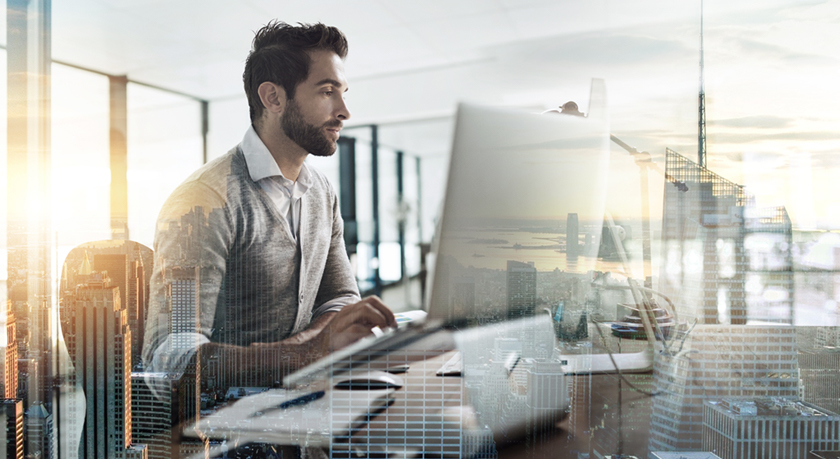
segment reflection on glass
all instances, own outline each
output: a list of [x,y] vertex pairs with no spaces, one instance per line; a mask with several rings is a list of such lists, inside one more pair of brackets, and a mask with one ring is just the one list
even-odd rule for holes
[[129,226],[129,239],[151,246],[154,236],[154,222],[166,198],[185,178],[202,164],[202,147],[200,105],[197,101],[129,82],[127,91],[128,128],[127,139]]

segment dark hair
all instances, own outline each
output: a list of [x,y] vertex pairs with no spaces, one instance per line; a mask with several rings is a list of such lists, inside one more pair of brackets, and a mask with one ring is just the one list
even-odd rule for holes
[[294,99],[296,86],[308,78],[311,61],[309,51],[320,50],[334,51],[342,60],[346,57],[348,46],[346,38],[342,32],[336,28],[319,23],[313,24],[298,23],[297,27],[280,21],[271,21],[256,32],[243,74],[243,81],[250,109],[250,116],[252,124],[261,117],[264,107],[259,97],[258,88],[265,81],[277,84],[284,89],[288,100]]

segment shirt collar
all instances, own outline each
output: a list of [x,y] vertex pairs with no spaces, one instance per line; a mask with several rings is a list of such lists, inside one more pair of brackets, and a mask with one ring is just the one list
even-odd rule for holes
[[252,126],[250,126],[243,139],[241,146],[251,179],[255,182],[268,177],[275,176],[282,176],[282,172],[273,157]]
[[[280,177],[280,183],[284,183],[288,180],[283,176],[282,172],[271,154],[256,132],[253,126],[250,126],[245,135],[241,144],[241,147],[251,179],[256,182],[269,177]],[[305,163],[303,163],[296,183],[300,187],[300,195],[307,190],[311,186],[312,180],[311,176]]]

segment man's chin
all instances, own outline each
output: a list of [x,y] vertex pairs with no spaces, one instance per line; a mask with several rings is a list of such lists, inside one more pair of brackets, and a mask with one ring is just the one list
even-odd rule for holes
[[334,143],[333,146],[332,150],[320,150],[311,152],[312,155],[320,157],[329,157],[335,154],[337,150],[337,147]]

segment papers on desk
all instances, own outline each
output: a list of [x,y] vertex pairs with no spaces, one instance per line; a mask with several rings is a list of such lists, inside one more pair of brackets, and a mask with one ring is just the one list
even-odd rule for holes
[[257,442],[314,447],[329,447],[331,439],[346,437],[368,422],[369,418],[393,402],[394,389],[372,390],[346,390],[328,389],[324,391],[273,389],[238,400],[233,405],[201,418],[195,429],[187,429],[185,434],[191,434],[195,430],[212,439],[226,439],[241,444]]
[[584,374],[613,373],[619,370],[628,373],[650,371],[653,367],[654,354],[652,349],[646,348],[645,350],[635,353],[615,353],[611,356],[608,354],[577,354],[559,355],[558,357],[566,374]]
[[427,313],[422,310],[413,310],[394,314],[397,324],[398,328],[402,328],[406,326],[413,321],[423,321],[427,317]]

